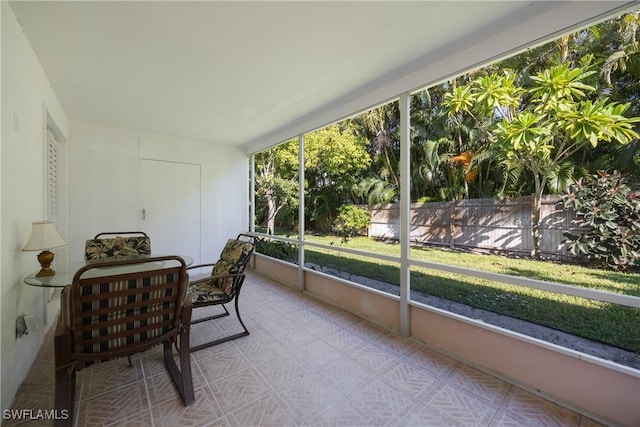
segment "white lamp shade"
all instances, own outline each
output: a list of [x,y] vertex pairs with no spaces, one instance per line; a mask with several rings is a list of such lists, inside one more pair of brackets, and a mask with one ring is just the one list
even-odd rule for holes
[[55,227],[55,223],[50,221],[37,221],[32,223],[32,228],[31,235],[28,242],[26,244],[22,249],[22,251],[32,251],[45,250],[65,246],[66,244],[58,233]]

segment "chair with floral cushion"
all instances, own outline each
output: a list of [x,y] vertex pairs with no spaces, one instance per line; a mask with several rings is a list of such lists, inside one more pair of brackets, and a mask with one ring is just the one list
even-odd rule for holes
[[213,267],[210,276],[189,282],[188,296],[194,308],[221,305],[225,312],[222,313],[192,320],[193,324],[207,321],[231,315],[224,304],[234,301],[236,314],[243,331],[238,333],[229,335],[206,343],[191,347],[191,351],[195,351],[245,336],[250,334],[240,316],[238,300],[241,288],[245,278],[243,271],[254,250],[255,243],[252,236],[241,234],[235,239],[229,239],[222,251],[219,260],[215,263],[195,265],[188,268],[190,270],[209,266]]
[[[107,232],[99,233],[92,239],[87,240],[85,246],[85,260],[94,260],[141,255],[151,255],[151,249],[150,238],[146,233],[139,231],[132,231],[130,232]],[[112,237],[103,237],[105,236],[114,236]]]
[[[188,284],[188,275],[185,262],[182,258],[173,255],[138,259],[115,259],[85,265],[76,272],[70,285],[63,290],[61,314],[56,326],[54,340],[55,390],[54,406],[58,414],[70,414],[66,419],[56,418],[54,425],[73,426],[76,372],[95,362],[130,356],[162,344],[164,348],[164,362],[171,377],[186,407],[195,401],[191,367],[189,340],[192,305],[186,295]],[[179,367],[174,359],[172,345],[180,343]]]

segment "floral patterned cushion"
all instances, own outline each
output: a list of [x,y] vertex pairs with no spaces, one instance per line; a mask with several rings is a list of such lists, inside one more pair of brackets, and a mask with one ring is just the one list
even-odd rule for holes
[[[247,262],[252,254],[255,246],[250,242],[239,240],[229,239],[224,248],[221,254],[220,259],[212,271],[212,275],[221,274],[223,270],[228,274],[233,274],[242,273]],[[222,267],[218,267],[219,261],[224,261],[227,263]]]
[[[217,287],[213,280],[208,280],[189,285],[188,296],[192,303],[204,303],[221,301],[225,301],[227,302],[232,300],[232,296],[228,295],[223,288]],[[230,287],[233,281],[229,280],[229,285]]]
[[108,258],[117,257],[139,255],[141,254],[146,255],[151,254],[150,238],[145,236],[133,237],[122,237],[118,236],[114,238],[96,239],[91,239],[86,241],[85,250],[85,259],[90,260],[104,259]]
[[219,277],[224,275],[238,274],[243,272],[245,266],[254,250],[254,245],[250,242],[232,239],[226,243],[220,258],[213,267],[210,279],[198,281],[190,285],[188,293],[190,298],[193,303],[198,303],[220,301],[231,301],[237,291],[233,277]]

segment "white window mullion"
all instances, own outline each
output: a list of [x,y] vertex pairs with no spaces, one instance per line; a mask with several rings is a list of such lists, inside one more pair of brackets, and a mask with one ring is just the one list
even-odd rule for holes
[[410,254],[410,147],[410,94],[406,92],[400,96],[400,169],[400,243],[401,247],[400,262],[400,334],[405,337],[410,336],[411,327],[410,322],[409,302],[410,298],[410,266],[409,262]]
[[299,157],[298,161],[299,175],[299,195],[298,193],[299,201],[299,216],[298,218],[299,222],[298,231],[299,229],[298,242],[298,288],[301,292],[305,290],[304,271],[305,258],[304,231],[306,228],[304,211],[305,213],[304,192],[305,168],[305,155],[304,151],[305,147],[305,142],[304,134],[300,134],[298,142],[299,148]]

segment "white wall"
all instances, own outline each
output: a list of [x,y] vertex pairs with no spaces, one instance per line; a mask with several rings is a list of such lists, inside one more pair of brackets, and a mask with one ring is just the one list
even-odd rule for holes
[[[69,146],[70,168],[69,172],[70,190],[69,208],[70,214],[70,259],[82,260],[85,241],[101,231],[141,230],[140,169],[140,159],[147,159],[196,164],[201,166],[201,260],[211,262],[216,260],[227,238],[248,229],[248,216],[246,205],[248,198],[248,160],[242,149],[233,146],[219,145],[92,124],[71,122]],[[166,199],[171,200],[169,193]]]
[[[1,387],[1,410],[9,408],[18,388],[23,382],[40,347],[46,330],[58,308],[58,302],[47,303],[44,290],[23,284],[23,277],[39,269],[35,253],[19,251],[28,239],[32,222],[45,218],[45,133],[47,125],[52,126],[61,140],[62,166],[58,185],[67,186],[61,193],[59,214],[64,213],[58,229],[69,246],[55,251],[57,262],[82,260],[85,240],[101,230],[137,230],[140,226],[139,172],[141,158],[192,163],[201,166],[201,256],[203,261],[215,261],[227,238],[249,228],[246,205],[248,198],[248,161],[243,151],[238,148],[83,123],[69,122],[41,66],[7,2],[2,1],[0,10],[1,26],[1,116],[0,185],[0,275],[1,337],[0,341]],[[39,326],[37,332],[18,339],[14,336],[17,315],[24,312],[33,313]]]
[[[0,273],[1,339],[0,344],[1,366],[1,409],[9,408],[17,389],[23,381],[40,347],[46,328],[45,319],[48,310],[43,289],[25,285],[22,281],[24,276],[39,269],[35,253],[19,251],[29,238],[32,221],[42,220],[45,216],[45,162],[45,142],[44,138],[48,113],[50,122],[56,126],[60,136],[64,139],[67,133],[67,118],[41,66],[7,2],[1,1],[1,114],[2,120],[0,162],[1,166],[0,181],[1,190],[0,205],[1,218],[0,237]],[[33,333],[19,339],[15,336],[16,316],[24,312],[34,313],[39,329]],[[60,257],[64,257],[65,249],[55,251]]]

